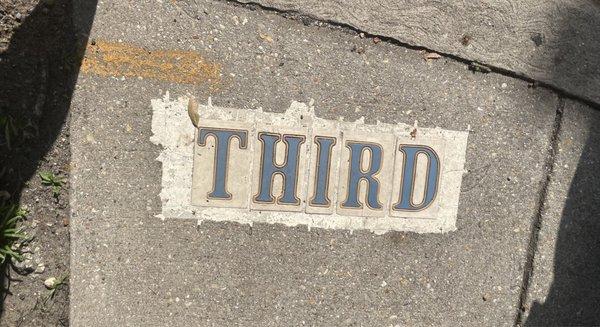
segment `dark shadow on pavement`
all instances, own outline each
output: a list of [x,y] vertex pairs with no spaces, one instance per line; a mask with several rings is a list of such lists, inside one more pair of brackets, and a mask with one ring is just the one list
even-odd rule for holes
[[[554,255],[554,279],[544,304],[534,302],[525,326],[600,326],[600,130],[592,130],[579,160],[577,168],[571,184],[563,211],[556,243],[556,251]],[[600,124],[600,112],[591,112],[589,127],[593,129]],[[542,228],[547,228],[542,220]],[[568,169],[564,167],[556,167],[560,169]]]
[[[579,117],[585,117],[587,130],[576,130],[570,129],[568,133],[583,133],[579,135],[589,135],[578,162],[575,174],[571,182],[562,214],[556,241],[554,257],[554,278],[544,303],[534,302],[524,326],[600,326],[600,128],[600,105],[590,104],[597,109],[575,114]],[[600,56],[600,1],[583,1],[573,5],[583,5],[579,10],[554,13],[562,26],[562,32],[558,41],[560,45],[555,57],[556,71],[575,70],[581,78],[576,84],[581,85],[589,82],[589,78],[600,78],[589,73],[598,68],[587,65],[586,56]],[[566,144],[571,136],[563,129],[559,136],[559,143]],[[575,115],[568,110],[578,110],[572,106],[566,106],[562,122]],[[555,172],[572,168],[556,165]],[[554,228],[545,224],[542,218],[541,228]],[[581,59],[573,61],[562,60],[567,57]],[[548,229],[549,234],[554,233]]]
[[[13,33],[6,51],[0,53],[0,116],[3,122],[0,132],[0,190],[9,192],[3,194],[1,202],[18,204],[25,184],[35,173],[38,165],[55,141],[67,119],[71,99],[89,32],[95,12],[96,1],[60,0],[42,0]],[[10,259],[1,266],[3,291],[0,301],[1,310],[4,306],[4,299],[10,291]],[[74,18],[74,4],[78,9]]]

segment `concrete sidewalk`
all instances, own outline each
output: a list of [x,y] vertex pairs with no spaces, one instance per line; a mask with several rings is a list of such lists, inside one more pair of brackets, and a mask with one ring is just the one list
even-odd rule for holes
[[[213,325],[278,326],[513,325],[518,318],[544,323],[552,317],[529,310],[533,301],[544,301],[552,283],[553,256],[565,194],[577,166],[575,157],[584,149],[589,127],[585,122],[598,120],[598,113],[582,104],[561,98],[548,89],[532,87],[525,81],[495,73],[473,72],[462,62],[372,38],[364,38],[354,32],[316,21],[290,19],[278,14],[217,1],[173,2],[104,1],[99,4],[72,107],[71,325],[76,326],[198,326]],[[355,121],[364,116],[366,124],[384,123],[414,125],[469,133],[455,232],[429,234],[390,232],[380,235],[365,231],[295,227],[273,224],[246,225],[233,222],[205,222],[168,216],[163,220],[156,217],[166,209],[161,197],[165,161],[156,161],[163,149],[152,142],[153,103],[161,102],[174,110],[184,110],[190,95],[215,106],[282,113],[295,101],[313,106],[317,117],[333,120]],[[542,227],[539,257],[529,247],[538,243],[533,225],[548,220]],[[183,132],[173,146],[186,146],[195,140]],[[581,322],[592,322],[595,314],[587,312]],[[574,200],[592,205],[593,196]],[[522,290],[532,280],[531,295]],[[591,214],[586,222],[597,226]]]
[[356,29],[413,47],[429,49],[452,56],[462,61],[483,63],[501,71],[535,80],[590,101],[600,102],[600,56],[589,55],[600,51],[600,42],[596,31],[600,28],[600,7],[597,2],[586,0],[553,0],[542,3],[533,0],[515,1],[488,1],[468,3],[457,0],[440,2],[430,1],[415,2],[406,0],[387,1],[347,0],[341,5],[335,0],[223,0],[232,3],[241,3],[291,15],[314,17],[337,25]]

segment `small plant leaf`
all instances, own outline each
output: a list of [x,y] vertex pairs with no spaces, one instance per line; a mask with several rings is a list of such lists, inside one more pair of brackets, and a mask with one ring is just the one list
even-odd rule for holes
[[53,175],[51,172],[40,172],[39,175],[43,182],[51,183],[54,176]]
[[4,263],[8,259],[12,258],[22,262],[23,258],[20,253],[19,245],[18,241],[24,239],[27,237],[16,224],[25,217],[27,211],[13,204],[7,204],[9,205],[0,206],[0,217],[2,217],[2,221],[0,223],[0,262]]

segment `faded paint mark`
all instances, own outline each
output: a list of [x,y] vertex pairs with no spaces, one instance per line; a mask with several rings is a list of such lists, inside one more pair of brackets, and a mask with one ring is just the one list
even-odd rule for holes
[[87,45],[85,57],[82,64],[82,72],[101,76],[128,77],[139,77],[184,84],[209,84],[210,88],[217,89],[221,79],[220,74],[221,68],[219,64],[207,62],[198,52],[178,50],[151,50],[124,43],[119,43],[107,41],[96,41]]

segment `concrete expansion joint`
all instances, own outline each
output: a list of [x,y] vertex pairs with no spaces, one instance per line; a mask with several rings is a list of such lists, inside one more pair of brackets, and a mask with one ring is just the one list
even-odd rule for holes
[[523,320],[523,315],[527,301],[527,297],[531,279],[533,275],[534,262],[536,253],[538,248],[539,235],[543,222],[542,220],[545,212],[545,208],[547,201],[548,188],[553,178],[555,161],[557,156],[563,118],[563,112],[565,104],[565,98],[559,97],[552,129],[546,161],[544,166],[545,176],[542,180],[541,187],[538,195],[535,212],[531,224],[530,231],[530,235],[524,268],[521,289],[515,319],[514,326],[522,326]]
[[265,5],[254,1],[224,0],[215,0],[251,10],[261,10],[279,15],[285,18],[299,21],[308,26],[313,25],[323,26],[339,30],[345,31],[351,34],[358,34],[365,38],[376,39],[381,42],[415,51],[424,51],[427,53],[437,54],[444,58],[466,65],[468,69],[474,73],[495,73],[507,77],[524,81],[528,83],[530,88],[541,87],[547,89],[555,93],[561,97],[577,101],[585,104],[597,110],[600,110],[600,104],[539,80],[534,79],[520,73],[485,63],[472,60],[452,54],[443,52],[417,45],[406,43],[392,37],[381,35],[373,34],[349,24],[343,22],[327,19],[322,19],[306,13],[295,10],[283,9]]

